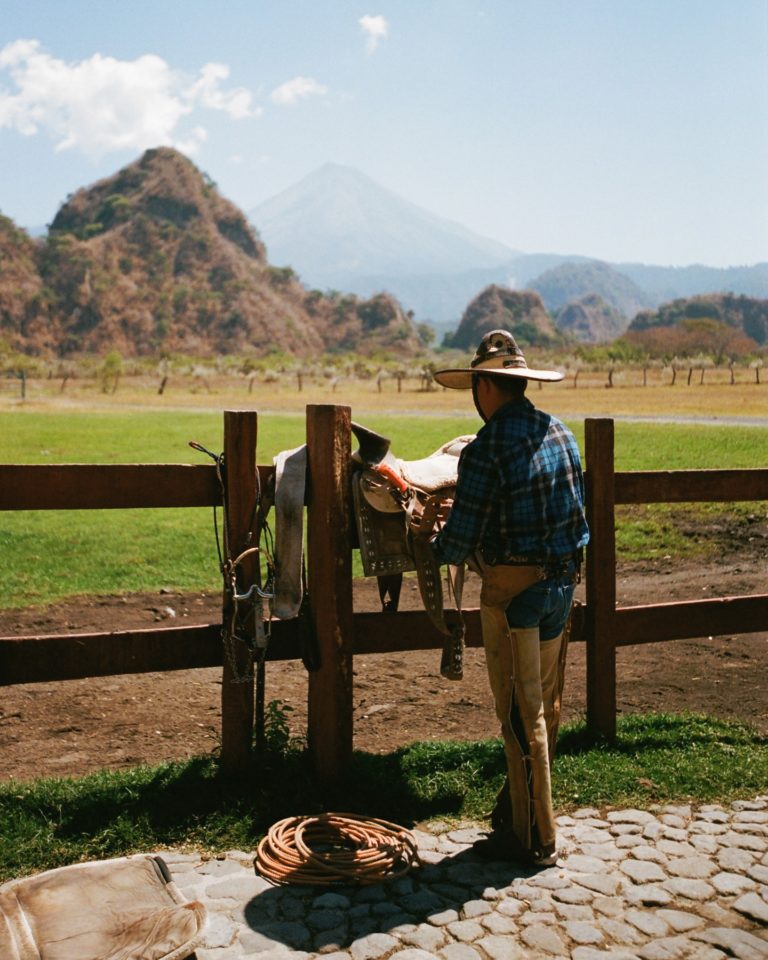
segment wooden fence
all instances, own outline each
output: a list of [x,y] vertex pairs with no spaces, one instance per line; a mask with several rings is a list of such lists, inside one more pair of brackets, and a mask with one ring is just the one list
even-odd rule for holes
[[[768,629],[768,594],[616,608],[615,508],[616,504],[709,501],[768,500],[768,469],[615,473],[613,420],[585,420],[585,475],[591,540],[586,555],[586,600],[574,616],[573,642],[587,642],[587,724],[592,730],[613,738],[616,727],[616,650],[618,646],[712,635],[756,632]],[[349,510],[350,408],[336,405],[312,405],[305,408],[308,461],[308,531],[307,564],[313,641],[319,654],[320,667],[308,673],[308,742],[315,768],[323,782],[332,783],[349,764],[353,743],[353,656],[364,654],[439,648],[443,641],[425,612],[354,613],[351,564],[352,520]],[[254,680],[241,681],[251,663],[247,648],[241,643],[233,658],[224,656],[220,623],[209,625],[61,635],[0,637],[0,685],[63,680],[117,674],[223,666],[221,759],[225,770],[240,771],[249,763],[254,727]],[[215,465],[0,465],[0,510],[19,510],[217,506],[223,502]],[[234,557],[257,537],[255,508],[256,472],[262,487],[270,478],[272,466],[257,466],[257,416],[254,411],[224,412],[225,490],[230,551]],[[302,624],[295,620],[274,623],[266,660],[300,660],[303,651]],[[482,646],[479,610],[465,610],[468,646]],[[242,568],[244,582],[258,577],[258,566],[254,558]],[[229,598],[224,592],[222,619],[227,618]]]

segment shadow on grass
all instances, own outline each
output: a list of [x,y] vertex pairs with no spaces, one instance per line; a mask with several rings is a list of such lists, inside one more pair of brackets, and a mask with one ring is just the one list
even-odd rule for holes
[[49,781],[49,791],[38,789],[27,798],[21,796],[19,805],[30,817],[47,821],[59,841],[77,841],[100,836],[104,853],[152,840],[157,845],[181,844],[196,839],[208,845],[228,844],[252,848],[275,820],[337,809],[410,824],[429,817],[459,811],[464,791],[454,778],[443,776],[438,753],[431,760],[419,757],[419,751],[407,748],[386,756],[355,753],[349,774],[330,791],[323,791],[317,783],[305,752],[262,756],[245,776],[224,776],[213,757],[200,757],[179,763],[115,773],[101,773],[75,781]]

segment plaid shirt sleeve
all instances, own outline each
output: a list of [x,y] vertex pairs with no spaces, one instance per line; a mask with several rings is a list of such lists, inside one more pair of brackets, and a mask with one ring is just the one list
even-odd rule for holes
[[480,544],[498,491],[498,474],[494,459],[489,455],[482,440],[479,436],[463,450],[459,462],[458,479],[453,507],[444,527],[431,542],[440,563],[458,564],[464,561]]

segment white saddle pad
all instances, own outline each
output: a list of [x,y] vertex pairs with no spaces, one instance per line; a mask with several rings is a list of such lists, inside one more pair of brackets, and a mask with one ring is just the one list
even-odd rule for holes
[[425,458],[410,461],[398,460],[402,475],[408,484],[426,493],[433,493],[446,487],[455,485],[457,480],[458,460],[460,453],[468,443],[475,439],[474,435],[465,435],[453,439]]

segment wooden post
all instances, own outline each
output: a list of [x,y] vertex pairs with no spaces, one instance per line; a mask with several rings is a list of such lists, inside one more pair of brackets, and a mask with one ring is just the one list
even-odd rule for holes
[[[249,547],[258,545],[258,535],[255,529],[257,415],[255,411],[224,411],[224,453],[227,532],[229,559],[234,559]],[[252,656],[249,648],[240,640],[225,644],[221,695],[222,713],[221,765],[226,773],[245,773],[251,754],[254,717],[254,685],[252,673]],[[252,554],[239,564],[237,570],[237,592],[244,592],[259,576],[258,554]],[[242,635],[253,636],[254,622],[254,603],[250,601],[239,605],[238,625]],[[233,611],[233,603],[228,591],[223,591],[223,624],[229,624]]]
[[320,659],[320,669],[309,673],[308,706],[308,743],[315,771],[323,787],[330,788],[345,773],[351,760],[353,731],[353,687],[352,670],[353,620],[349,488],[350,438],[351,413],[349,406],[309,405],[307,409],[308,485],[308,587],[311,617]]
[[586,554],[587,654],[587,728],[612,740],[616,733],[616,647],[615,624],[616,586],[614,441],[614,422],[610,419],[589,419],[585,420],[586,512],[591,535]]

